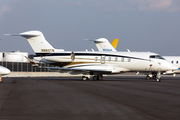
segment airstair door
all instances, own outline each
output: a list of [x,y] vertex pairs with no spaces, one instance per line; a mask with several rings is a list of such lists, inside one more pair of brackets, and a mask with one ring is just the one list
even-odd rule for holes
[[101,58],[101,64],[105,64],[105,60],[106,56],[102,55]]

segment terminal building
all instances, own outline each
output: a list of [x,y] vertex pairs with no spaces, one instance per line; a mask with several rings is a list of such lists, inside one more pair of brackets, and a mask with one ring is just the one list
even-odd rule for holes
[[[25,56],[28,57],[28,53],[27,52],[13,51],[11,52],[0,52],[0,65],[5,67],[11,70],[11,72],[47,72],[47,70],[43,68],[41,68],[33,67],[25,57]],[[46,65],[42,63],[44,66]]]
[[[33,59],[33,55],[29,55],[29,57],[27,52],[14,51],[10,52],[0,52],[0,66],[3,66],[11,70],[11,71],[10,75],[3,76],[6,77],[35,77],[42,76],[40,77],[47,76],[60,76],[60,72],[50,71],[48,69],[42,67],[56,67],[54,65],[50,65],[45,63],[40,63],[40,66],[43,66],[41,67],[33,67],[29,61],[25,58],[25,56],[30,58]],[[48,71],[48,75],[47,73]]]

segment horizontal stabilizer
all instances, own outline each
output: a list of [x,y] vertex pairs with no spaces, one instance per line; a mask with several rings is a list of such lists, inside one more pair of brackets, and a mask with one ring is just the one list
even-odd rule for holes
[[25,32],[18,34],[5,34],[3,35],[12,36],[21,36],[26,38],[40,36],[42,34],[38,32],[40,31],[27,31],[29,32]]

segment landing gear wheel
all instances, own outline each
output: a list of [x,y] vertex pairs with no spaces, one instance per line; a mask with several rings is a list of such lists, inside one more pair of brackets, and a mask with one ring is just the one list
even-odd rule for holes
[[88,77],[82,76],[82,80],[84,81],[88,81]]
[[95,81],[100,80],[100,77],[95,75],[94,77],[93,75],[93,80]]
[[151,78],[148,74],[146,77],[147,80],[151,79]]
[[156,81],[158,82],[162,81],[160,80],[161,76],[161,73],[159,71],[156,76]]
[[93,80],[96,81],[97,80],[97,76],[93,76]]
[[160,78],[156,78],[157,83],[158,82],[161,82],[161,79]]

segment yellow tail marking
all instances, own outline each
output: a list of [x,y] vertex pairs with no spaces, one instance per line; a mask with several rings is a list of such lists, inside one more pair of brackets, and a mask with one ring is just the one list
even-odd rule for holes
[[110,44],[116,49],[119,39],[114,39],[114,41]]

